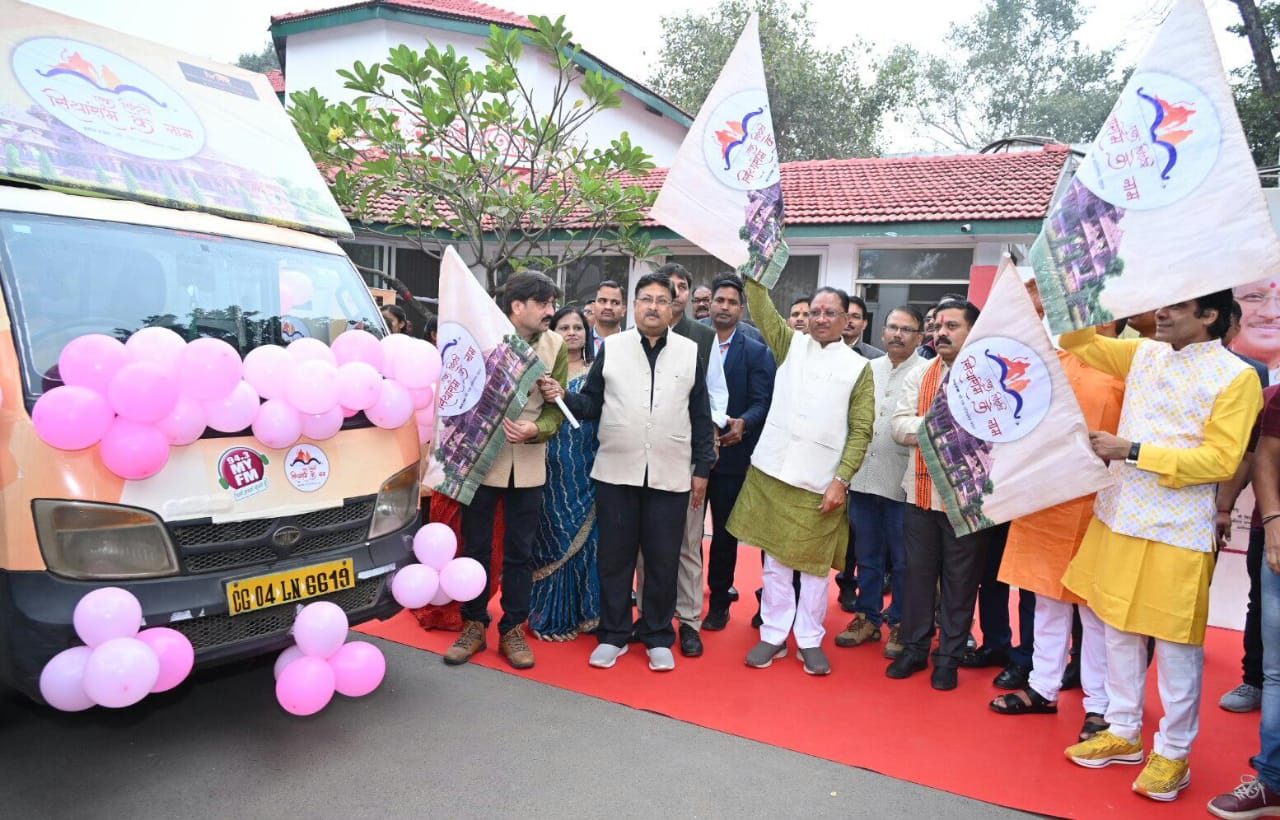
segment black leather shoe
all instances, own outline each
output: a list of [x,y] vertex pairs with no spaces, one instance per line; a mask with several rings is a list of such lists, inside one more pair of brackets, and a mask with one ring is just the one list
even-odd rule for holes
[[730,618],[729,609],[726,607],[722,609],[713,608],[709,610],[702,622],[702,629],[710,631],[719,631],[725,629]]
[[1009,651],[1008,647],[994,648],[983,646],[973,651],[967,652],[963,655],[960,661],[960,666],[964,668],[979,668],[1002,667],[1009,665]]
[[1078,656],[1073,655],[1070,660],[1065,670],[1061,685],[1061,690],[1070,690],[1080,688],[1080,662]]
[[854,585],[853,587],[841,587],[838,599],[838,603],[843,611],[849,613],[855,613],[857,610],[857,589]]
[[1010,663],[994,678],[993,685],[1003,690],[1020,690],[1027,687],[1031,669],[1018,663]]
[[681,654],[685,657],[700,657],[703,653],[703,645],[697,630],[687,624],[680,624],[678,632],[680,648]]
[[935,666],[931,676],[931,685],[933,689],[941,691],[947,691],[954,690],[957,686],[957,670],[953,667],[941,667]]
[[928,662],[926,657],[910,652],[904,652],[886,668],[886,676],[895,679],[905,679],[916,673],[928,669]]
[[762,588],[760,588],[755,591],[755,596],[757,600],[757,611],[751,622],[751,627],[759,629],[762,625]]
[[739,601],[740,595],[735,586],[731,586],[728,591],[728,597],[731,603]]

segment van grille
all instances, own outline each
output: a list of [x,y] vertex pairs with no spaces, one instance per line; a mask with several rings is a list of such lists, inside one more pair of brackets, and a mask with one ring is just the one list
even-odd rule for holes
[[[180,560],[186,574],[199,574],[267,564],[297,556],[304,556],[355,545],[365,541],[374,511],[375,496],[349,500],[342,505],[295,516],[215,524],[206,519],[168,524],[170,532],[178,547]],[[301,539],[291,547],[277,547],[270,541],[275,532],[282,526],[296,526],[302,533]]]

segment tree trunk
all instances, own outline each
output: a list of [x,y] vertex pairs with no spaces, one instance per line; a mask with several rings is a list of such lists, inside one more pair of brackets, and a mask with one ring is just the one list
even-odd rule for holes
[[1250,44],[1258,74],[1260,86],[1264,94],[1270,97],[1280,96],[1280,79],[1268,36],[1255,0],[1233,0],[1238,7],[1243,23],[1244,30]]

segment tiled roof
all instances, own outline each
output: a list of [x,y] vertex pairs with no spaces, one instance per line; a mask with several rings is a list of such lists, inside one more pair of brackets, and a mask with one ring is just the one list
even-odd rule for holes
[[527,17],[472,0],[366,0],[362,2],[350,3],[331,8],[290,13],[271,17],[272,25],[340,13],[346,11],[374,6],[383,6],[394,9],[423,12],[456,19],[470,20],[522,28],[534,28],[531,22]]
[[[1036,219],[1044,219],[1061,172],[1070,154],[1068,147],[1053,145],[1037,150],[1002,153],[899,158],[874,158],[783,163],[781,168],[786,225],[859,224]],[[374,202],[371,222],[390,218],[399,198],[390,194]],[[636,181],[649,190],[658,191],[665,180],[667,169],[657,169]],[[571,218],[558,227],[569,229],[587,227],[586,223]],[[660,223],[650,220],[644,224],[656,228]]]
[[279,69],[271,69],[263,73],[267,78],[273,90],[278,94],[285,93],[285,80],[283,72]]

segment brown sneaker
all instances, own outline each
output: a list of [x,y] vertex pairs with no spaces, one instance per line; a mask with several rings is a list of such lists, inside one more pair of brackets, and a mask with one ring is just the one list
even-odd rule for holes
[[448,649],[443,657],[444,663],[451,665],[460,665],[469,661],[476,653],[485,649],[487,645],[485,636],[486,626],[480,621],[464,621],[463,630],[452,646]]
[[517,626],[501,636],[499,648],[499,653],[504,656],[512,667],[518,669],[527,669],[534,666],[534,655],[526,640],[522,628]]
[[880,627],[874,625],[866,618],[865,614],[860,613],[855,616],[844,630],[835,639],[835,644],[840,647],[853,647],[868,641],[879,641],[881,637]]
[[901,656],[905,648],[901,641],[901,629],[900,625],[895,625],[890,627],[889,634],[884,650],[884,657],[891,659],[895,659]]

